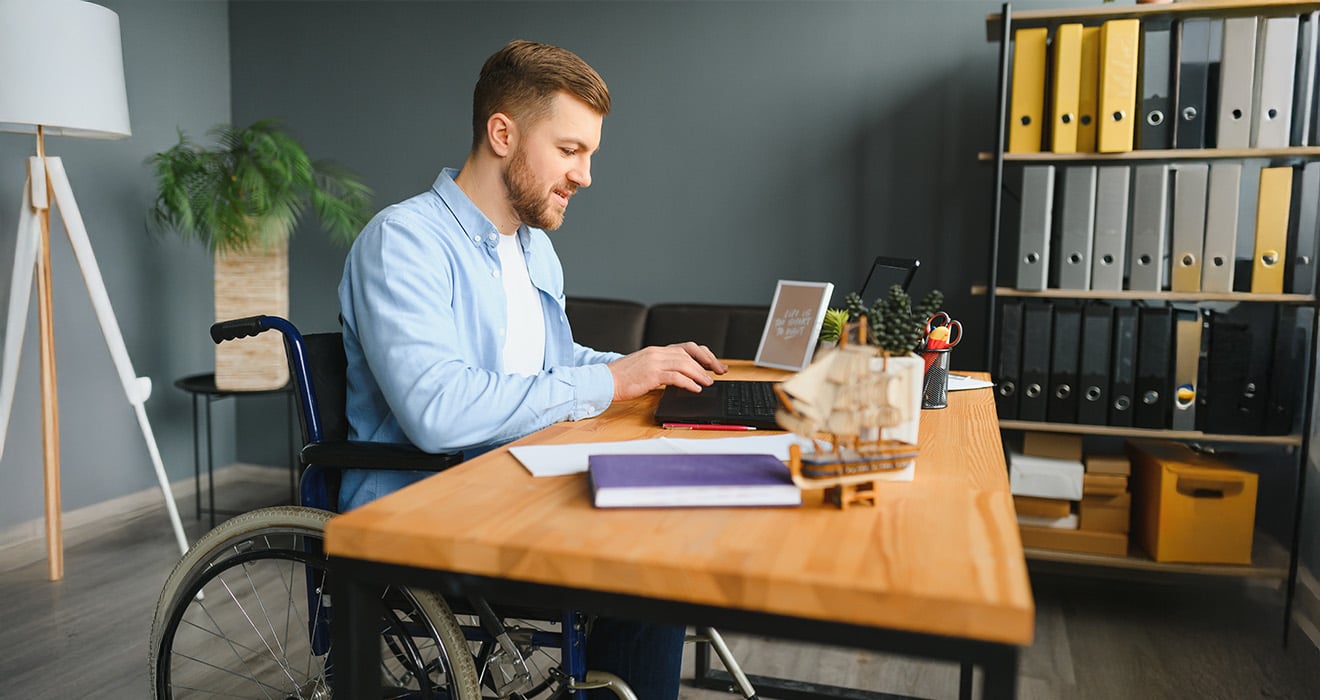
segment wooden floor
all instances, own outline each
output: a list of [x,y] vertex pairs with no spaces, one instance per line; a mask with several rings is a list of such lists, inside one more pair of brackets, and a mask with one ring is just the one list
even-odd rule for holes
[[[1281,647],[1282,594],[1274,590],[1228,582],[1156,582],[1110,581],[1039,573],[1032,575],[1037,607],[1036,642],[1022,654],[1019,698],[1320,698],[1320,652],[1294,628],[1290,649]],[[97,698],[136,700],[148,697],[146,651],[150,622],[160,588],[178,556],[163,512],[139,518],[66,551],[66,579],[48,583],[45,562],[13,567],[0,560],[0,698],[48,699]],[[957,698],[958,672],[955,666],[832,648],[791,644],[728,634],[727,640],[746,672],[931,698]],[[247,508],[273,504],[285,495],[279,475],[271,482],[230,485],[223,502]],[[732,695],[684,686],[683,700],[732,700]],[[182,505],[190,536],[199,537],[206,526],[192,519],[192,504]]]

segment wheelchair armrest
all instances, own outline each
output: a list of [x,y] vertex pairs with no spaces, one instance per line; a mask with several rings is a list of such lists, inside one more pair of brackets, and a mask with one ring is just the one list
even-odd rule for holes
[[344,468],[431,471],[442,471],[461,462],[464,458],[458,453],[426,453],[409,444],[367,442],[342,440],[311,443],[304,446],[300,453],[302,463]]

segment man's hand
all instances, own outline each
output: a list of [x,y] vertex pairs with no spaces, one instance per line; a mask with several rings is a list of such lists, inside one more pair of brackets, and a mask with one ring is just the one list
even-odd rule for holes
[[709,369],[718,374],[727,373],[727,366],[720,362],[708,347],[689,342],[661,347],[650,346],[607,364],[614,378],[614,401],[636,398],[662,385],[672,384],[698,393],[703,386],[708,386],[714,382],[705,370]]

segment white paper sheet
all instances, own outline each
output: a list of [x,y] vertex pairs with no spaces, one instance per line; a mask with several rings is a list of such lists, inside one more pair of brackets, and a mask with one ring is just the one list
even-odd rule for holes
[[547,445],[515,446],[509,450],[534,477],[567,475],[587,472],[588,456],[595,454],[660,454],[669,453],[772,454],[782,460],[788,460],[789,445],[796,443],[803,446],[804,452],[812,451],[810,441],[790,433],[773,435],[732,437],[715,439],[682,439],[661,437],[645,440]]

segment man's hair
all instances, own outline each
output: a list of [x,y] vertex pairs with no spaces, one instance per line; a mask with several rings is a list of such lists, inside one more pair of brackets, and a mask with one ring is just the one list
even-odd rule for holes
[[497,113],[503,113],[525,125],[530,125],[546,115],[552,107],[555,93],[562,91],[580,100],[602,116],[608,115],[611,105],[609,91],[599,74],[577,55],[560,47],[515,39],[487,59],[481,70],[474,92],[473,107],[473,152],[485,141],[488,118]]

